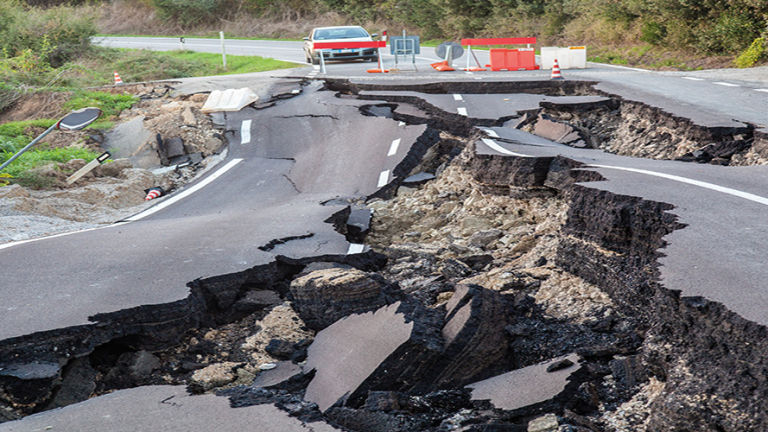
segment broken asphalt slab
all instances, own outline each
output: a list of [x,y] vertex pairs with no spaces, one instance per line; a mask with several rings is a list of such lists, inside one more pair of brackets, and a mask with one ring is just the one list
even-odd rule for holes
[[228,398],[211,395],[189,395],[183,386],[146,386],[132,389],[121,390],[80,403],[30,416],[20,420],[0,424],[0,432],[15,432],[39,430],[92,432],[127,432],[150,431],[185,432],[206,432],[210,431],[235,432],[250,430],[257,430],[261,432],[304,432],[308,431],[327,432],[339,430],[322,422],[306,423],[291,417],[285,412],[272,405],[265,404],[239,408],[231,408]]

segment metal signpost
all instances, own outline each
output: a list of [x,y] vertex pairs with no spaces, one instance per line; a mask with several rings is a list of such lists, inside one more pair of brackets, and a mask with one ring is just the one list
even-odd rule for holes
[[71,112],[49,128],[26,146],[20,150],[4,163],[0,167],[0,171],[3,169],[36,144],[49,133],[55,129],[63,131],[75,131],[83,129],[95,121],[103,112],[98,108],[89,107]]

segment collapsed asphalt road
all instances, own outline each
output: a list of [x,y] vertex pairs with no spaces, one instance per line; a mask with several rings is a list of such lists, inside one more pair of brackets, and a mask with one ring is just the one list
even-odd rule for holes
[[[620,133],[629,102],[594,91],[590,82],[453,84],[444,94],[403,93],[403,87],[359,86],[335,81],[305,85],[301,95],[227,115],[230,144],[228,170],[198,193],[128,225],[10,248],[38,256],[46,250],[52,264],[67,256],[64,250],[84,250],[110,271],[85,274],[91,288],[124,292],[124,303],[95,303],[82,282],[68,286],[47,276],[36,295],[28,276],[16,275],[13,287],[28,286],[30,308],[54,286],[60,293],[33,315],[5,315],[1,379],[8,418],[64,405],[114,390],[149,384],[186,384],[194,393],[221,391],[234,407],[274,404],[308,426],[362,430],[761,430],[765,425],[763,402],[751,397],[765,392],[763,320],[758,296],[741,302],[759,291],[759,261],[738,256],[739,237],[723,236],[735,245],[710,253],[712,232],[729,232],[734,206],[759,223],[760,208],[695,184],[671,187],[669,174],[748,193],[762,176],[761,166],[741,169],[619,158],[589,147],[606,147],[645,131]],[[577,128],[538,115],[608,111],[617,123]],[[763,138],[746,127],[726,133],[712,129],[705,145],[749,139],[741,154],[759,149]],[[76,406],[0,426],[1,431],[41,421],[56,425],[58,416],[79,410]],[[652,143],[702,141],[701,129],[680,128]],[[76,295],[77,312],[65,317],[49,311],[64,310],[62,301]],[[668,114],[649,108],[650,123],[669,124]],[[117,264],[121,247],[133,252],[133,262]],[[88,403],[108,412],[113,401],[97,398]],[[136,266],[156,268],[152,277],[135,275]],[[351,255],[363,241],[376,250]],[[749,251],[760,257],[760,243],[751,242]],[[99,292],[111,302],[119,295]],[[72,246],[78,236],[87,246]],[[691,275],[690,265],[705,268]],[[96,312],[96,325],[85,319]]]

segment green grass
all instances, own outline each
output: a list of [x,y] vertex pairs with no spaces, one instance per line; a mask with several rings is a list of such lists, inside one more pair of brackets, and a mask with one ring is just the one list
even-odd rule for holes
[[298,67],[295,63],[286,62],[263,57],[253,56],[226,55],[227,69],[223,68],[222,57],[220,54],[186,51],[178,51],[166,52],[165,54],[182,61],[195,63],[201,66],[200,74],[194,76],[225,75],[258,72]]
[[136,96],[128,94],[114,94],[102,92],[86,91],[81,90],[76,92],[73,96],[64,106],[67,111],[90,107],[96,107],[102,109],[102,119],[111,119],[117,116],[122,111],[129,108],[140,99]]
[[[49,164],[56,162],[61,163],[65,163],[73,159],[84,159],[89,161],[97,157],[99,153],[87,149],[75,147],[48,149],[44,148],[27,151],[5,168],[2,173],[10,176],[9,182],[36,189],[43,189],[52,186],[53,180],[39,175],[31,169]],[[4,162],[12,156],[12,152],[0,153],[0,161]]]

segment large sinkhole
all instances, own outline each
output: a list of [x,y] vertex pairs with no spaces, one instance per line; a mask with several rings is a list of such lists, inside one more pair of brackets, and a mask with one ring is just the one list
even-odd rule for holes
[[[363,243],[371,249],[359,254],[292,259],[278,256],[273,262],[234,274],[192,281],[188,300],[101,317],[100,326],[64,330],[4,342],[0,383],[0,420],[11,420],[121,389],[152,384],[185,384],[191,393],[216,393],[230,398],[234,407],[272,402],[303,421],[324,421],[350,431],[535,430],[607,431],[664,430],[758,430],[766,428],[764,404],[750,396],[768,390],[763,359],[768,351],[763,329],[703,299],[684,299],[660,285],[658,260],[669,233],[680,228],[671,205],[590,189],[602,176],[567,158],[478,157],[476,141],[488,134],[478,127],[512,127],[571,145],[639,157],[674,159],[725,165],[761,163],[761,148],[751,126],[726,130],[702,128],[651,107],[607,95],[581,103],[542,103],[538,108],[495,119],[476,119],[442,111],[417,94],[518,93],[558,96],[596,96],[589,83],[445,83],[422,86],[370,86],[329,80],[325,88],[345,98],[378,100],[361,108],[361,114],[429,127],[397,169],[397,181],[327,220],[351,242]],[[340,389],[326,379],[335,365],[360,379]],[[354,348],[346,359],[335,356],[340,339]],[[386,98],[383,91],[417,92]],[[287,238],[265,245],[269,251]],[[370,363],[371,350],[381,357]]]

